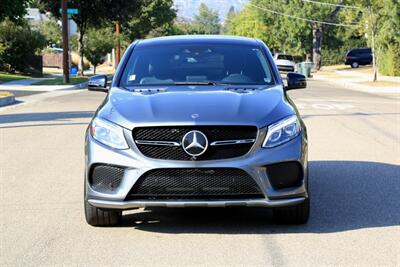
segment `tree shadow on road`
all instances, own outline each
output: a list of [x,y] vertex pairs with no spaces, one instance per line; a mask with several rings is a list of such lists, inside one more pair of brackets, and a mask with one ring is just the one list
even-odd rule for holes
[[311,216],[308,224],[298,226],[278,224],[274,222],[271,210],[260,208],[207,208],[165,209],[154,209],[138,210],[124,216],[121,227],[132,227],[144,231],[168,233],[210,233],[233,234],[302,233],[328,233],[378,227],[393,226],[400,224],[400,203],[399,199],[400,185],[400,166],[389,164],[373,162],[351,161],[309,161],[311,200]]

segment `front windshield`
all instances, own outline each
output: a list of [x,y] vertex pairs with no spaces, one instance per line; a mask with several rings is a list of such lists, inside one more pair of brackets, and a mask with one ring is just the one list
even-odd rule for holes
[[212,44],[206,45],[183,45],[159,46],[139,48],[134,50],[128,62],[122,77],[120,85],[126,87],[130,86],[153,85],[178,85],[193,84],[216,85],[220,84],[239,85],[269,85],[273,84],[272,74],[267,60],[259,48],[247,46]]
[[277,59],[279,59],[293,61],[293,57],[289,55],[278,55]]

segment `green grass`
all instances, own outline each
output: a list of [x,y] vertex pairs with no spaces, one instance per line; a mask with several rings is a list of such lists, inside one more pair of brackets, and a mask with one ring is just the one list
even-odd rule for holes
[[[61,78],[57,78],[45,80],[39,81],[33,84],[34,85],[65,85],[63,81],[63,78],[59,77]],[[69,85],[73,85],[82,83],[87,82],[88,78],[86,77],[72,77],[71,76]]]
[[12,93],[5,91],[0,91],[0,98],[9,96],[14,95]]
[[0,81],[1,83],[13,81],[27,78],[31,78],[31,76],[27,76],[18,74],[13,74],[2,72],[0,72]]

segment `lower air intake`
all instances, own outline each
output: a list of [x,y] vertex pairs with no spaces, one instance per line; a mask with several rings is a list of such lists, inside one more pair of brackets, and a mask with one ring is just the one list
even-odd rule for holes
[[126,200],[135,199],[201,199],[205,200],[220,199],[226,199],[263,198],[264,196],[253,178],[243,170],[231,168],[202,169],[158,169],[149,171],[141,176],[128,195]]
[[97,165],[92,168],[90,178],[90,183],[92,188],[96,191],[104,193],[111,193],[115,191],[120,184],[122,180],[124,173],[124,169],[116,166],[102,165]]

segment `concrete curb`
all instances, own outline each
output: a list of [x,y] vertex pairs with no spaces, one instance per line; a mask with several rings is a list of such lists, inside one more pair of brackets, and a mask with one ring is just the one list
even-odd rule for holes
[[15,103],[15,97],[12,93],[11,95],[3,97],[0,97],[0,107],[6,106]]
[[16,90],[27,91],[53,91],[62,90],[79,89],[87,87],[87,81],[83,83],[74,85],[30,85],[26,86],[16,85],[5,85],[7,84],[0,85],[0,90],[13,90],[18,91]]

